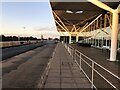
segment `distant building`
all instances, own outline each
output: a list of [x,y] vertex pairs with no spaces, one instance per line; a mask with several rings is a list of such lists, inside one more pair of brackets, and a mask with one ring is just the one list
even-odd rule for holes
[[50,38],[49,36],[48,40],[52,40],[51,36]]
[[42,34],[41,36],[41,40],[43,40],[44,39]]

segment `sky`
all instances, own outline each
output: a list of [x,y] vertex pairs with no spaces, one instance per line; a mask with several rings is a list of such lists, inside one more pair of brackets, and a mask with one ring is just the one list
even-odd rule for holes
[[39,38],[42,36],[40,35],[43,35],[45,39],[46,38],[53,37],[51,38],[59,37],[59,33],[57,31],[56,27],[52,13],[51,7],[49,1],[45,0],[45,2],[2,2],[2,32],[1,30],[0,34],[8,35],[25,36],[31,36]]

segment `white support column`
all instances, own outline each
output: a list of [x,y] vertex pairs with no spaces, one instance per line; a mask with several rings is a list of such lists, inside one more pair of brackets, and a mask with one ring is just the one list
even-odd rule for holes
[[78,42],[78,40],[79,36],[77,34],[76,36],[76,42]]
[[110,57],[110,61],[116,61],[117,49],[117,45],[118,31],[118,18],[119,20],[118,10],[113,10],[116,12],[113,13],[112,24],[112,32],[111,36],[112,34],[111,39],[111,46]]
[[71,44],[71,35],[69,35],[69,44]]
[[104,45],[104,37],[102,37],[102,48]]
[[87,37],[87,43],[89,43],[89,39]]
[[107,11],[111,11],[109,12],[113,13],[112,22],[112,27],[111,40],[111,46],[110,57],[110,61],[116,61],[117,49],[117,45],[118,31],[118,21],[119,17],[118,13],[120,13],[120,5],[116,10],[111,8],[105,4],[101,2],[98,0],[87,0],[89,1],[95,5]]

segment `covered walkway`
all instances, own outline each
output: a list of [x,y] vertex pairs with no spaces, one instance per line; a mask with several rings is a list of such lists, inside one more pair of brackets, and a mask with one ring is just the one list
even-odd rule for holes
[[[119,73],[120,69],[120,65],[118,61],[120,59],[119,55],[117,58],[117,50],[119,50],[120,46],[120,30],[119,32],[120,26],[120,17],[119,19],[120,13],[120,2],[118,1],[112,2],[108,1],[92,0],[84,0],[80,2],[80,0],[71,0],[71,2],[64,0],[62,3],[62,0],[58,0],[56,3],[54,0],[51,0],[51,5],[54,18],[56,24],[57,30],[60,34],[60,41],[65,44],[65,46],[68,51],[79,68],[84,74],[90,82],[91,83],[91,87],[96,89],[101,88],[112,88],[119,90],[120,88],[120,75]],[[79,47],[71,44],[74,43],[78,43],[82,45],[83,47]],[[109,49],[108,51],[104,50],[101,49]],[[89,49],[88,47],[84,47],[85,46],[89,46]],[[100,49],[102,50],[98,49],[95,48],[102,48]],[[108,62],[111,61],[113,62]]]
[[88,42],[94,44],[94,45],[99,47],[99,46],[104,48],[105,47],[110,48],[111,53],[110,51],[109,60],[112,61],[116,61],[116,51],[117,47],[119,50],[119,44],[120,38],[118,36],[119,32],[119,28],[120,18],[119,20],[120,12],[120,2],[118,1],[112,2],[108,1],[92,0],[70,0],[72,1],[66,0],[57,0],[57,3],[55,0],[51,0],[51,5],[53,12],[53,14],[57,29],[61,36],[61,41],[65,42],[69,42],[69,44],[77,42],[81,42],[84,43]]
[[49,71],[43,74],[44,78],[43,80],[42,78],[38,86],[40,88],[59,88],[57,89],[64,88],[91,88],[91,85],[85,76],[80,70],[77,65],[73,60],[68,52],[65,48],[63,44],[59,43],[56,48],[54,52],[53,58],[51,60],[49,65],[50,65],[48,70]]

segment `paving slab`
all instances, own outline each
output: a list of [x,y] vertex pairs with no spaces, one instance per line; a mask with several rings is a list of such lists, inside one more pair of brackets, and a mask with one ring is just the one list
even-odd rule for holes
[[69,53],[68,52],[65,48],[64,45],[63,45],[60,43],[59,42],[54,52],[54,56],[53,56],[49,72],[48,77],[46,79],[45,85],[43,85],[43,88],[58,88],[58,89],[60,88],[64,90],[64,88],[77,88],[75,89],[84,88],[91,88],[91,85],[85,76],[80,70],[79,68],[73,60]]
[[63,83],[74,83],[74,82],[73,78],[62,78],[61,81]]
[[51,77],[53,78],[48,78],[46,82],[47,83],[60,83],[60,78]]
[[46,83],[44,88],[58,88],[56,89],[60,88],[60,83]]
[[59,78],[60,77],[60,73],[56,72],[51,72],[53,73],[50,72],[48,76],[48,77],[52,78],[50,77],[58,77]]
[[61,86],[61,88],[77,88],[76,84],[74,83],[62,83]]

